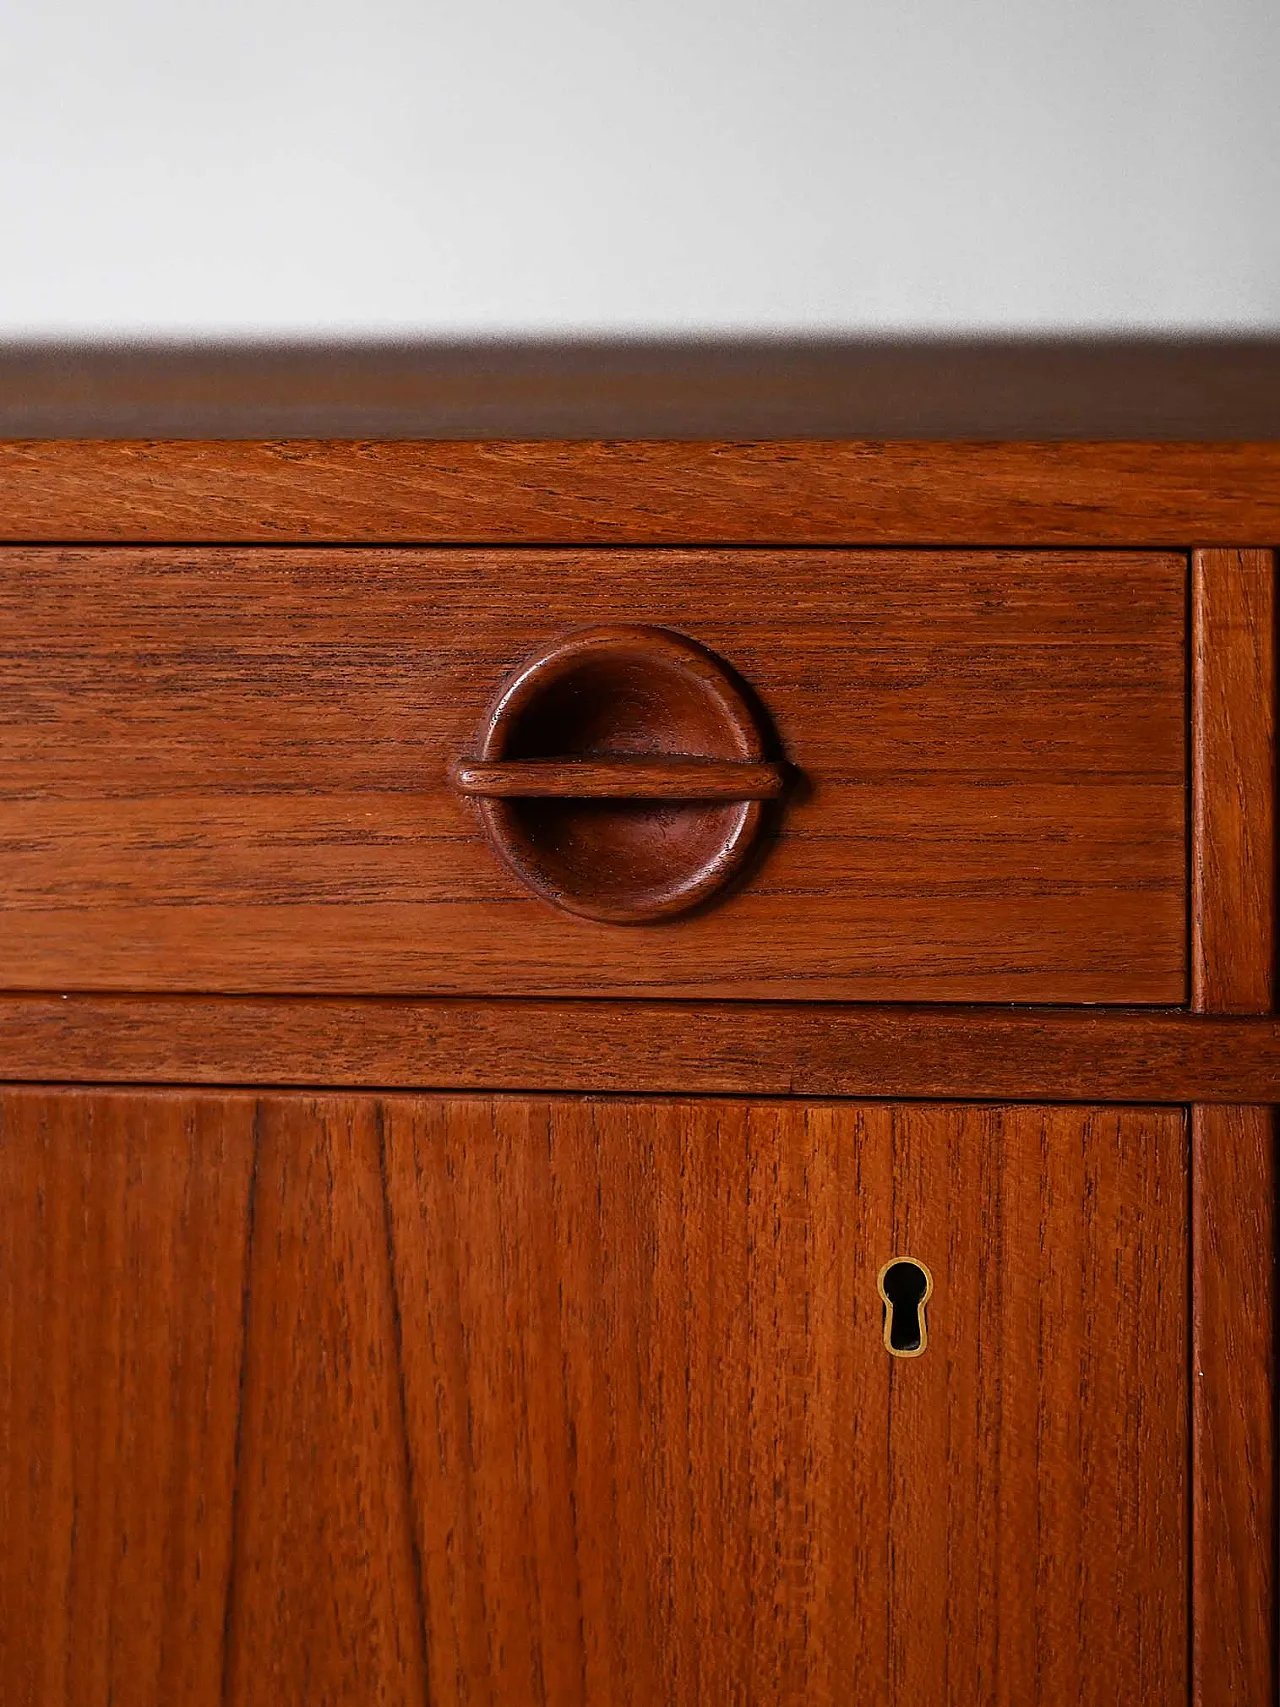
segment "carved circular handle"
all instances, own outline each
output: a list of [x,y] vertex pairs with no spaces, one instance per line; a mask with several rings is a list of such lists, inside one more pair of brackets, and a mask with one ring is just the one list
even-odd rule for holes
[[501,691],[486,720],[478,759],[455,761],[451,774],[455,789],[474,800],[488,838],[507,866],[544,900],[580,916],[613,922],[644,922],[670,917],[709,899],[740,871],[762,826],[762,802],[782,793],[784,768],[765,760],[765,733],[743,690],[719,659],[683,636],[656,627],[609,626],[572,633],[526,660]]

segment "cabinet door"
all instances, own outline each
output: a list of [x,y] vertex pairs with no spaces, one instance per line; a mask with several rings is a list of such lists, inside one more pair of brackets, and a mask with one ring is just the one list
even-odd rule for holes
[[[1185,1697],[1188,1576],[1186,1134],[1181,1110],[541,1098],[12,1091],[0,1096],[1,1434],[5,1444],[0,1650],[5,1702],[156,1707],[171,1703],[702,1703],[1169,1703]],[[932,1274],[920,1355],[890,1356],[878,1276],[894,1257],[914,1258]]]

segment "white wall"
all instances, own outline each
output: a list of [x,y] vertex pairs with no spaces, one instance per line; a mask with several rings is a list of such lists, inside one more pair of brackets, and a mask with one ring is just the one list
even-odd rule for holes
[[519,0],[0,0],[0,335],[116,332],[546,332],[1280,327],[1280,2],[1270,0]]

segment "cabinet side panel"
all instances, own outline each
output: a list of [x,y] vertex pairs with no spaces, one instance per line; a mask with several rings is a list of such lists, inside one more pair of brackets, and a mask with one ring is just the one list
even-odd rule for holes
[[[1273,1110],[1261,1106],[1195,1106],[1192,1112],[1193,1365],[1193,1697],[1196,1707],[1261,1707],[1274,1701],[1277,1677],[1276,1586],[1276,1138]],[[1199,1012],[1264,1013],[1273,1007],[1275,960],[1275,558],[1266,550],[1203,550],[1192,558],[1193,670],[1192,1005]]]
[[1276,1487],[1273,1376],[1275,1348],[1276,1138],[1272,1108],[1198,1105],[1193,1111],[1194,1369],[1193,1487],[1194,1701],[1197,1707],[1265,1707],[1274,1700],[1276,1661],[1275,1596]]
[[1271,1009],[1275,962],[1275,560],[1270,550],[1197,551],[1192,564],[1193,668],[1192,1001],[1198,1011],[1256,1013]]

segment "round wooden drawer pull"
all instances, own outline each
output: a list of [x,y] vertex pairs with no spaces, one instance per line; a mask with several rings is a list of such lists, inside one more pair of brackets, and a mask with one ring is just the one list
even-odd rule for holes
[[686,637],[654,627],[612,626],[578,631],[526,659],[503,689],[488,714],[477,757],[458,759],[450,769],[453,788],[473,801],[489,840],[503,861],[526,886],[561,910],[614,923],[655,921],[687,911],[721,890],[741,871],[762,828],[763,803],[778,798],[786,788],[786,767],[767,760],[763,720],[725,664]]

